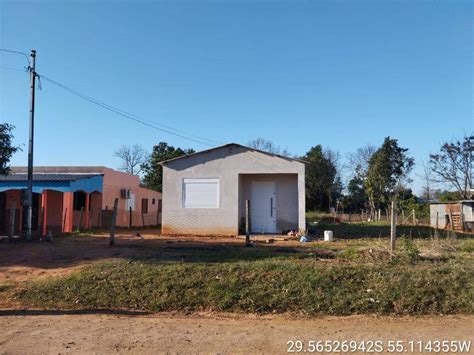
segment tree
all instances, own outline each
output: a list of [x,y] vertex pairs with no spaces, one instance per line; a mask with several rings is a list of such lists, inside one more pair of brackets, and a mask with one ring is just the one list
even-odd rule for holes
[[14,137],[12,133],[14,126],[10,124],[6,123],[0,123],[0,175],[7,175],[10,171],[10,165],[9,167],[10,160],[14,153],[16,153],[19,149],[19,147],[13,146],[12,142]]
[[363,179],[355,175],[348,183],[347,188],[348,195],[345,200],[345,206],[346,210],[353,212],[368,208],[368,201],[366,193]]
[[434,198],[438,200],[438,201],[442,203],[458,201],[462,199],[462,197],[458,191],[435,190],[433,193]]
[[433,193],[434,191],[433,186],[434,180],[433,173],[429,165],[427,165],[424,161],[423,166],[423,172],[419,176],[423,181],[424,185],[423,185],[421,193],[421,197],[425,200],[429,202],[433,198],[434,194]]
[[176,148],[167,144],[166,142],[161,142],[154,146],[151,156],[148,162],[143,165],[143,170],[145,174],[143,181],[146,187],[162,192],[162,178],[163,172],[160,163],[166,160],[189,154],[196,152],[192,149],[188,149]]
[[348,162],[346,167],[350,170],[351,175],[363,181],[366,179],[370,160],[375,152],[376,151],[376,147],[372,145],[368,144],[364,146],[357,149],[356,152],[350,153],[346,155],[347,161]]
[[259,137],[259,138],[249,141],[247,145],[252,148],[259,150],[268,152],[274,154],[276,154],[289,157],[293,157],[294,155],[289,152],[286,148],[282,148],[271,141],[267,140],[263,138]]
[[397,197],[398,193],[403,190],[403,182],[411,171],[415,160],[407,155],[408,149],[399,147],[397,140],[386,137],[382,145],[372,156],[369,162],[367,173],[367,177],[365,181],[365,187],[372,215],[374,215],[376,210],[380,208],[388,205],[389,201]]
[[[333,161],[329,160],[325,155],[321,145],[316,146],[311,148],[302,159],[304,159],[308,164],[306,167],[306,206],[310,209],[326,210],[330,207],[335,194],[339,192],[340,193],[337,182],[337,169]],[[339,188],[340,186],[340,179],[339,181]]]
[[147,151],[137,144],[132,146],[122,145],[119,149],[114,152],[114,157],[121,159],[122,163],[120,170],[125,172],[131,175],[137,175],[143,170],[143,166],[147,161],[149,157]]
[[472,188],[471,173],[474,145],[468,136],[464,136],[462,141],[441,144],[440,153],[430,155],[429,165],[435,176],[435,182],[446,183],[454,187],[461,196],[461,198],[466,199],[470,197]]
[[368,208],[368,199],[365,187],[366,178],[370,160],[377,149],[372,145],[368,144],[359,148],[353,153],[346,154],[347,163],[345,164],[344,168],[349,171],[349,175],[351,177],[347,185],[347,190],[348,194],[345,199],[345,209],[353,212]]

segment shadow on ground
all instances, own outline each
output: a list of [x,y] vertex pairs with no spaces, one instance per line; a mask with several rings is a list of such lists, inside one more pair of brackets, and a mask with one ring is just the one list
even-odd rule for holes
[[49,270],[54,269],[65,269],[107,259],[117,259],[140,260],[164,263],[168,262],[191,263],[210,263],[244,261],[251,261],[281,257],[302,258],[308,257],[333,258],[333,252],[329,249],[319,249],[315,247],[303,247],[297,242],[282,242],[268,245],[264,242],[255,242],[254,247],[245,247],[244,240],[235,238],[179,237],[146,236],[143,241],[130,235],[117,235],[115,247],[109,247],[109,238],[105,236],[85,236],[68,236],[57,238],[52,242],[27,242],[21,241],[13,243],[4,242],[0,244],[0,276],[8,279],[6,273],[11,272],[13,268],[24,268]]
[[152,312],[142,311],[123,310],[105,309],[94,309],[72,310],[17,310],[13,309],[11,310],[0,310],[0,317],[5,316],[38,316],[47,315],[51,316],[74,315],[113,315],[136,316],[140,316],[152,314]]

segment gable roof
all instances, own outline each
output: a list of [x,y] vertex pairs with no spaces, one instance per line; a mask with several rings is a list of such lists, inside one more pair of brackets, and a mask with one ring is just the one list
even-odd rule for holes
[[234,146],[254,151],[271,156],[282,158],[282,159],[294,161],[302,163],[307,164],[307,162],[303,160],[296,158],[289,157],[278,154],[268,152],[254,148],[235,143],[230,143],[223,145],[204,150],[194,153],[181,156],[163,161],[158,164],[164,165],[170,162],[176,161],[177,160],[184,159],[207,153],[224,148]]

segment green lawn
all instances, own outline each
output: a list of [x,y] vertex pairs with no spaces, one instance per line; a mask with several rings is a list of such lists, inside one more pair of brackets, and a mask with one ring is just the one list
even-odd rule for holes
[[449,240],[403,239],[399,241],[397,255],[391,258],[387,250],[388,239],[374,239],[340,240],[330,244],[319,242],[298,246],[262,245],[251,248],[228,245],[218,245],[195,247],[184,244],[171,248],[162,248],[152,251],[148,250],[147,256],[99,262],[67,277],[32,282],[17,287],[16,296],[24,305],[49,308],[82,309],[100,308],[113,309],[121,308],[154,311],[214,311],[276,313],[343,315],[363,313],[411,315],[426,314],[472,314],[474,295],[474,269],[472,261],[473,239]]

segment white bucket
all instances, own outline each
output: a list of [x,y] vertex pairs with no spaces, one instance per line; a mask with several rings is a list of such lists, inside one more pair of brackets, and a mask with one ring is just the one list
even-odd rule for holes
[[324,231],[324,241],[330,242],[333,241],[333,231]]

